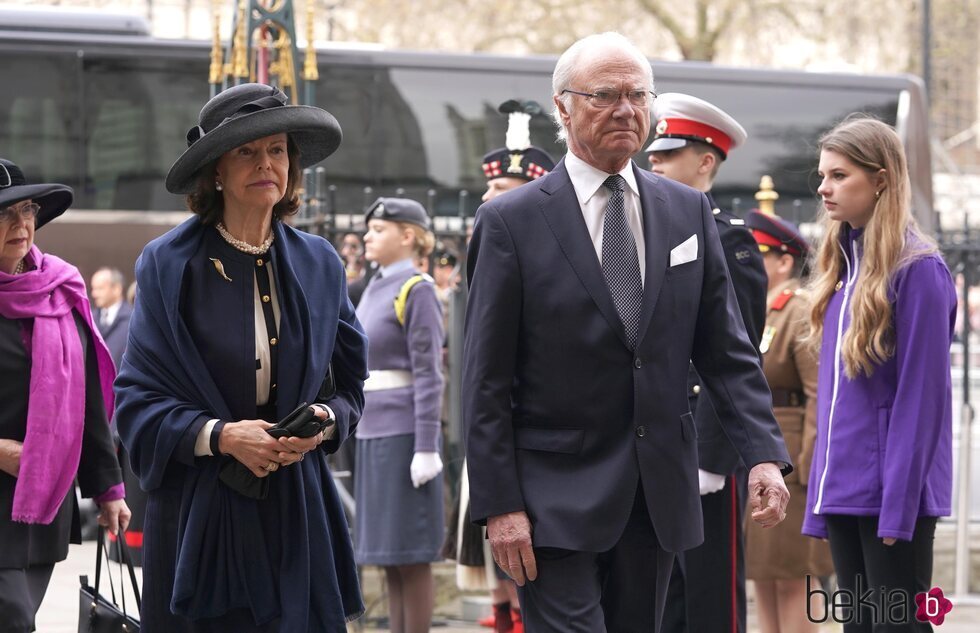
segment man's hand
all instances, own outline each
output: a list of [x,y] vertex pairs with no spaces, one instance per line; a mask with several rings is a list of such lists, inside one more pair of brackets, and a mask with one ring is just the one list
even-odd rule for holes
[[773,527],[785,519],[786,515],[786,510],[790,496],[779,468],[773,461],[758,464],[752,468],[749,474],[748,487],[752,510],[752,518],[763,527]]
[[527,515],[523,510],[502,515],[490,517],[487,524],[487,531],[494,559],[500,568],[506,572],[519,586],[524,586],[525,580],[532,581],[537,577],[536,561],[533,552],[531,536],[531,525]]

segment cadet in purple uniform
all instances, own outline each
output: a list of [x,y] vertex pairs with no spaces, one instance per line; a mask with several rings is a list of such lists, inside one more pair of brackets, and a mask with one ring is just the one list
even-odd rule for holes
[[395,633],[428,632],[435,598],[430,563],[438,559],[444,536],[442,463],[439,452],[441,399],[444,383],[440,365],[444,330],[440,304],[431,278],[418,272],[413,262],[430,254],[435,244],[428,217],[422,205],[409,199],[379,198],[366,214],[365,257],[380,267],[368,285],[356,310],[369,339],[368,365],[370,376],[365,385],[365,408],[358,430],[355,491],[358,512],[355,535],[355,555],[359,564],[379,565],[385,568],[389,600],[390,628]]
[[934,243],[919,230],[911,213],[909,179],[901,140],[891,127],[870,118],[849,118],[820,139],[819,190],[826,214],[812,291],[811,340],[820,343],[817,401],[817,434],[802,532],[829,539],[840,588],[862,596],[870,588],[870,603],[878,604],[882,587],[890,605],[899,589],[907,596],[904,609],[888,609],[890,621],[903,620],[894,628],[873,623],[871,609],[855,610],[853,621],[844,624],[845,633],[880,631],[931,631],[929,623],[916,621],[915,594],[930,590],[936,517],[948,515],[951,509],[952,469],[950,348],[958,299],[950,273]]

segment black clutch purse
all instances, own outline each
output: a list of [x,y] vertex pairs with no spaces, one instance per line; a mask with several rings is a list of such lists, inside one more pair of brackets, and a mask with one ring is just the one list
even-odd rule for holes
[[[120,532],[118,540],[120,555],[120,579],[121,607],[117,602],[108,559],[108,553],[105,542],[105,530],[100,527],[98,531],[98,544],[94,587],[89,586],[87,574],[80,576],[80,596],[78,626],[78,633],[140,633],[139,611],[141,607],[140,593],[133,565],[130,558],[124,535]],[[122,577],[122,568],[123,562],[127,566],[136,603],[135,617],[127,611],[125,595],[125,582]],[[102,596],[99,592],[103,555],[107,560],[106,570],[109,578],[111,601]]]
[[[324,421],[316,416],[311,406],[304,402],[276,424],[267,430],[269,434],[276,438],[285,437],[294,437],[307,438],[312,437],[334,424],[334,420]],[[268,496],[269,476],[262,478],[257,477],[243,464],[231,458],[220,470],[219,478],[226,486],[247,497],[262,500]]]

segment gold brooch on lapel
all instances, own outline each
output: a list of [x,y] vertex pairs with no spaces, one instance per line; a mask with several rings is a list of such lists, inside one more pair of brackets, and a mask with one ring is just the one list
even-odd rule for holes
[[225,272],[223,264],[220,259],[214,258],[209,258],[211,262],[213,262],[215,268],[221,277],[228,282],[232,282],[232,280]]

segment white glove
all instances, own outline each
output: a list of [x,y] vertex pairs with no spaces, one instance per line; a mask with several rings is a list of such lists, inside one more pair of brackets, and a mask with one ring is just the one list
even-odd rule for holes
[[725,487],[726,477],[723,475],[713,473],[700,469],[698,471],[700,496],[702,496],[720,491]]
[[410,474],[413,485],[416,489],[425,484],[437,476],[443,470],[443,464],[438,452],[415,452],[410,467]]

